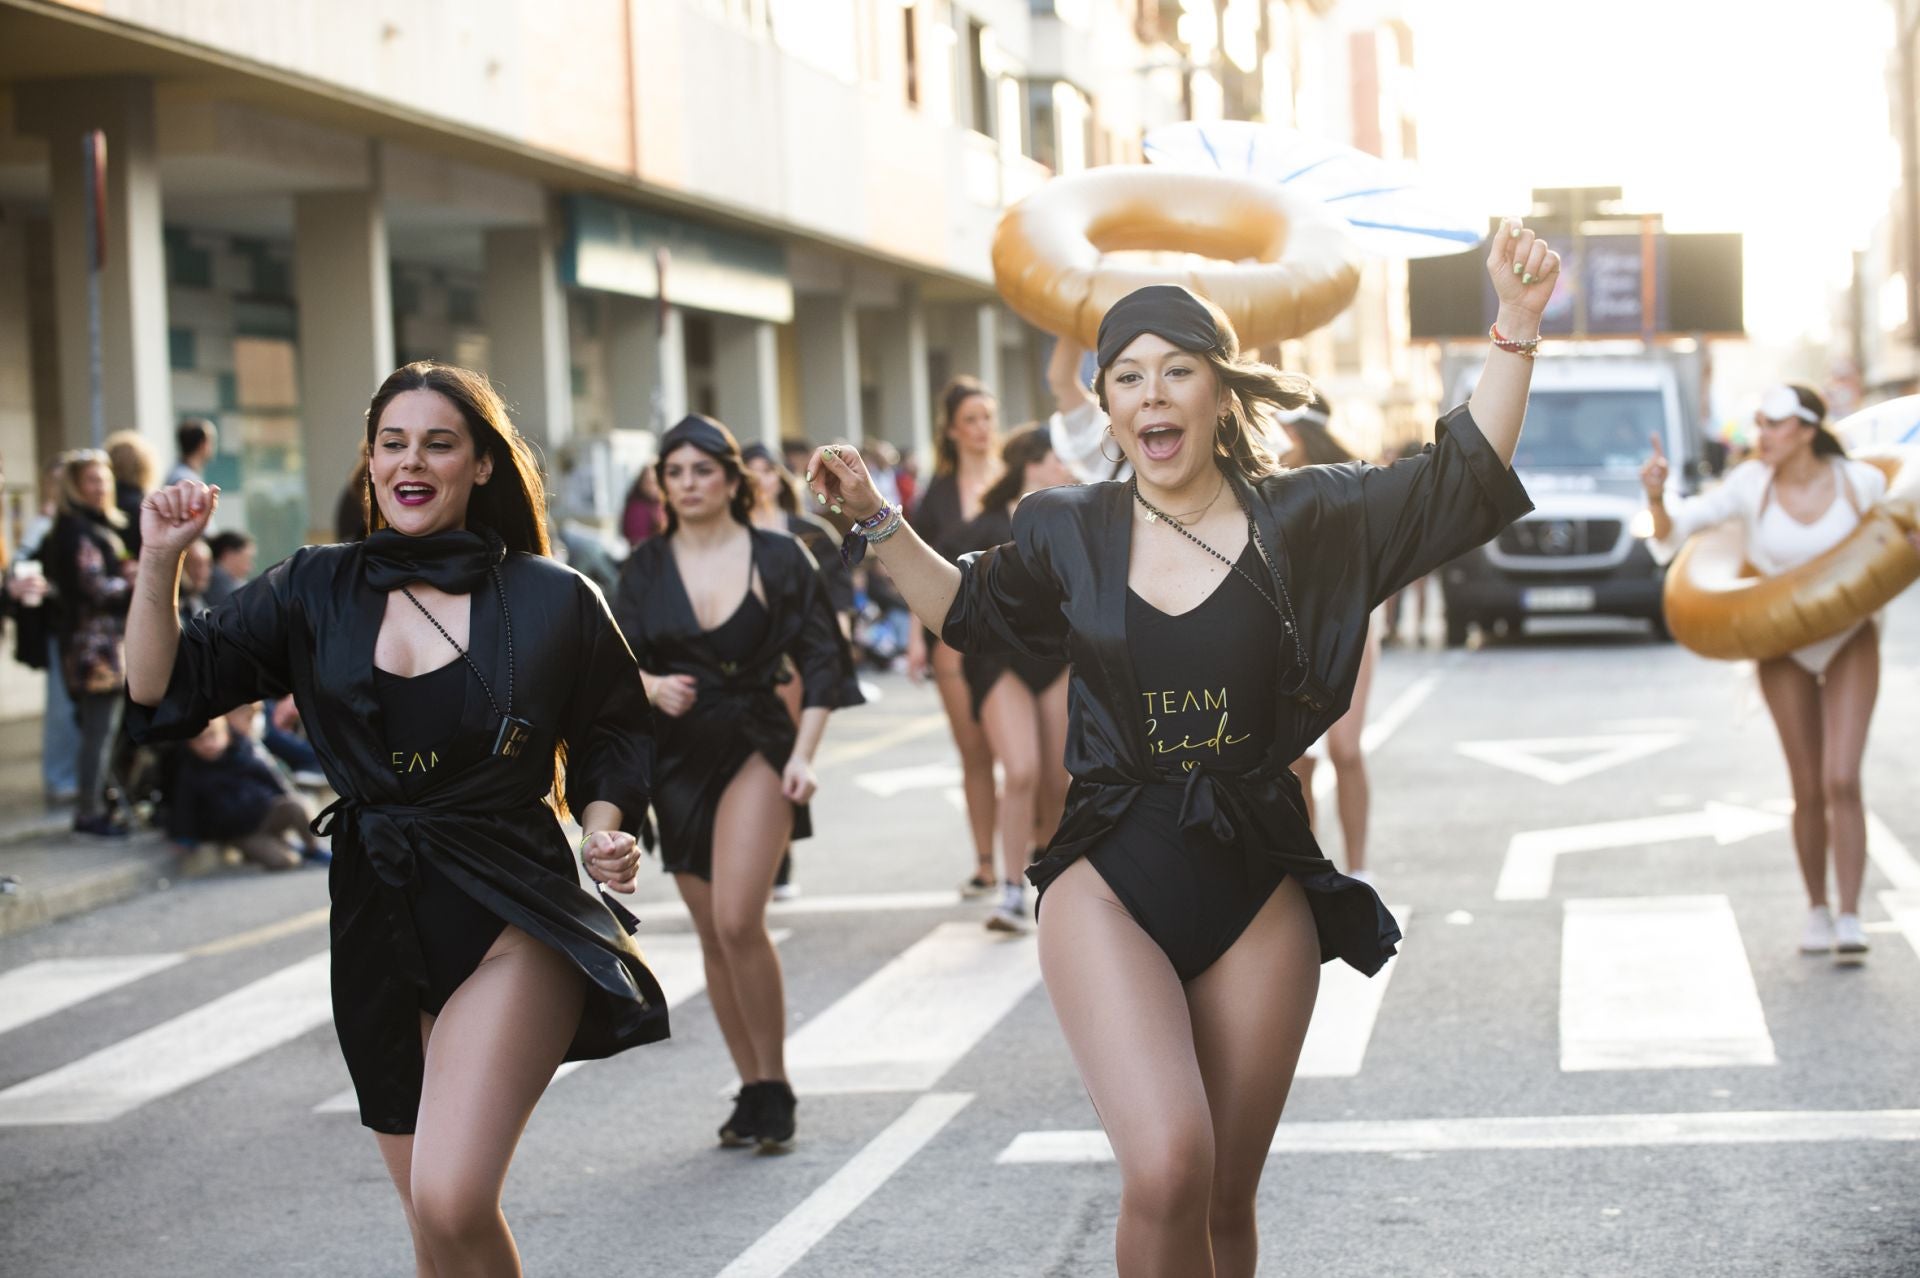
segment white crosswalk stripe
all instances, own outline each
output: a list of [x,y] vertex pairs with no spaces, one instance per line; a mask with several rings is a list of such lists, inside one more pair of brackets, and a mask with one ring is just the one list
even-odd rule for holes
[[190,1011],[68,1064],[0,1091],[0,1127],[104,1122],[215,1075],[325,1024],[329,1018],[329,955],[323,951]]
[[[1396,955],[1371,979],[1341,961],[1322,967],[1320,986],[1309,1028],[1296,1071],[1296,1078],[1352,1077],[1358,1075],[1396,964],[1401,960]],[[1407,905],[1389,906],[1404,934],[1409,928],[1411,909]]]
[[171,967],[185,960],[184,954],[159,954],[49,959],[34,961],[0,975],[0,1033],[5,1033]]
[[1776,1064],[1775,1051],[1731,905],[1725,896],[1574,900],[1565,903],[1560,1007],[1561,1069],[1569,1071],[1678,1068]]

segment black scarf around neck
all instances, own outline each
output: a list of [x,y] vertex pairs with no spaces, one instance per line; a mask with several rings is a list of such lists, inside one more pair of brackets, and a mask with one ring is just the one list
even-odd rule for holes
[[447,594],[468,594],[485,580],[491,567],[505,558],[505,543],[491,530],[452,529],[421,536],[408,536],[389,527],[371,533],[362,544],[366,579],[375,590],[389,592],[414,582],[423,582]]

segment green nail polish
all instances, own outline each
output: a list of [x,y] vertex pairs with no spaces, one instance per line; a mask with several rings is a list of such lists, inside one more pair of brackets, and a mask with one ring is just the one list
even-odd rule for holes
[[831,513],[833,513],[837,515],[842,513],[841,507],[837,504],[835,504],[829,507]]
[[1523,274],[1523,284],[1530,285],[1534,283],[1536,279],[1536,277],[1530,273]]
[[1523,273],[1523,264],[1518,262],[1513,264],[1513,272],[1517,275]]

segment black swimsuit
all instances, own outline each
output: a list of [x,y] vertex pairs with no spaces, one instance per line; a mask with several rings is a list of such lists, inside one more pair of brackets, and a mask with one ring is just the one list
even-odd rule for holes
[[[457,659],[425,674],[406,678],[375,667],[374,680],[392,764],[408,802],[416,801],[438,769],[467,767],[485,752],[486,743],[458,733],[467,680],[472,677],[464,660]],[[405,893],[418,939],[428,988],[421,995],[421,1010],[437,1016],[455,990],[474,972],[506,924],[455,885],[434,863],[433,857],[421,855]]]
[[[1274,736],[1274,649],[1280,641],[1280,626],[1269,605],[1237,573],[1228,575],[1198,607],[1173,617],[1160,611],[1129,590],[1126,605],[1127,640],[1142,701],[1137,712],[1158,773],[1175,782],[1195,767],[1232,775],[1259,767]],[[1176,785],[1145,786],[1119,826],[1088,854],[1094,866],[1132,916],[1168,956],[1182,982],[1196,978],[1229,950],[1285,876],[1270,859],[1249,857],[1244,849],[1180,828],[1182,789]],[[1251,543],[1240,558],[1239,567],[1259,577],[1262,565]]]
[[[690,712],[677,718],[661,717],[658,732],[663,762],[671,761],[672,781],[664,780],[654,797],[659,819],[663,868],[670,873],[688,873],[711,881],[713,833],[719,801],[727,785],[758,750],[754,742],[732,715]],[[710,661],[725,680],[750,660],[767,638],[771,615],[751,586],[753,574],[750,567],[748,591],[736,611],[717,627],[702,634],[701,642]],[[695,699],[738,695],[740,691],[701,678]],[[786,760],[768,760],[778,770]]]

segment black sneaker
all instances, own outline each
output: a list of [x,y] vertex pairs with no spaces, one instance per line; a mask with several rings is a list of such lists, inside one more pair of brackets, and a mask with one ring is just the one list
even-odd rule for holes
[[734,1097],[734,1110],[718,1132],[720,1143],[725,1148],[740,1148],[752,1146],[758,1143],[761,1127],[763,1083],[746,1083]]
[[121,839],[128,837],[130,833],[129,826],[115,821],[109,816],[103,814],[89,817],[76,816],[73,825],[74,833],[104,838]]
[[762,1083],[762,1109],[760,1113],[759,1152],[763,1154],[780,1154],[790,1152],[794,1146],[797,1100],[789,1084],[784,1081],[773,1080]]

